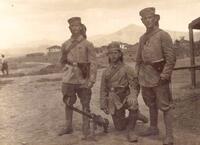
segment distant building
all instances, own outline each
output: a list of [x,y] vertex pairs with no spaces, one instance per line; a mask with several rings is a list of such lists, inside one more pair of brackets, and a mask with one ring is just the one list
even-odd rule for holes
[[45,53],[39,52],[35,52],[37,53],[32,53],[26,54],[25,60],[28,61],[41,62],[45,61]]
[[123,46],[127,49],[122,49],[124,53],[124,57],[126,61],[135,61],[137,50],[139,45],[137,44],[139,43],[133,44],[135,45],[129,44],[124,43],[125,46]]
[[56,45],[52,46],[47,48],[48,52],[49,53],[60,52],[61,48],[60,46]]
[[173,45],[176,52],[177,59],[178,58],[183,58],[191,56],[190,55],[190,50],[189,41],[184,39],[185,38],[183,38],[179,40],[175,40],[174,45]]
[[38,52],[36,53],[30,53],[25,56],[27,57],[40,57],[46,55],[44,53]]
[[46,58],[47,61],[53,63],[58,63],[61,56],[61,47],[57,45],[53,45],[55,46],[48,47],[47,50],[48,50]]

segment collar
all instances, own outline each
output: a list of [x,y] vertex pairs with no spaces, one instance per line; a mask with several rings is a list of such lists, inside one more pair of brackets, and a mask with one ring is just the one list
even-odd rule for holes
[[74,41],[78,42],[83,41],[81,40],[86,39],[81,35],[80,35],[76,38],[75,38],[71,36],[70,41],[72,42],[76,42]]
[[152,29],[153,30],[147,31],[147,29],[145,34],[148,34],[158,30],[159,28],[160,27],[156,26]]
[[110,64],[111,69],[114,68],[114,69],[122,65],[123,64],[120,60],[117,64]]

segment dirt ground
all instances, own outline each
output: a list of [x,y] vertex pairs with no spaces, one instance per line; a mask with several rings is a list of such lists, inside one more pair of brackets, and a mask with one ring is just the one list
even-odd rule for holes
[[[74,124],[74,133],[70,135],[58,136],[58,132],[64,127],[65,122],[64,109],[64,105],[62,101],[61,86],[61,73],[44,75],[40,75],[5,78],[1,78],[0,82],[0,145],[133,145],[126,141],[126,131],[117,132],[114,128],[110,117],[102,113],[99,108],[99,89],[102,70],[98,72],[97,82],[93,89],[91,108],[92,112],[100,114],[109,119],[111,123],[108,134],[102,133],[101,129],[96,130],[96,137],[97,141],[85,141],[81,140],[81,116],[74,112],[73,126]],[[177,78],[173,82],[173,95],[175,98],[175,110],[174,108],[175,116],[175,145],[200,145],[200,129],[199,125],[200,123],[198,115],[200,116],[200,100],[198,95],[199,89],[193,90],[186,86],[189,85],[188,78],[176,71],[172,79]],[[159,120],[159,127],[162,133],[158,136],[144,138],[139,136],[139,142],[132,144],[141,145],[162,145],[162,138],[164,134],[163,119],[160,111]],[[143,102],[142,98],[140,95],[139,98],[140,110],[148,117],[148,109]],[[138,133],[149,125],[138,122],[136,129]],[[77,101],[75,107],[81,108],[79,101]]]

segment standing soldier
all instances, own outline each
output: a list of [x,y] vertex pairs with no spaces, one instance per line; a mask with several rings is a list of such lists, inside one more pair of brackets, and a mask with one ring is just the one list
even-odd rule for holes
[[[135,125],[138,118],[143,121],[146,122],[148,121],[146,117],[139,113],[138,108],[138,102],[137,100],[140,88],[134,70],[129,66],[123,63],[123,54],[120,48],[120,44],[116,42],[112,42],[108,47],[108,54],[109,62],[110,66],[103,72],[101,84],[100,95],[100,104],[101,110],[102,110],[107,114],[111,114],[114,125],[116,129],[120,131],[121,130],[127,129],[127,137],[128,141],[133,142],[137,142],[137,137],[134,132]],[[125,110],[128,109],[129,111],[129,115],[127,119],[125,116]]]
[[[69,107],[68,109],[68,105],[72,105],[76,102],[77,96],[78,96],[82,105],[82,110],[85,112],[90,113],[91,87],[92,89],[94,82],[95,84],[97,70],[96,63],[96,56],[94,48],[92,43],[86,40],[86,27],[81,22],[81,18],[79,17],[73,17],[68,20],[69,26],[69,28],[71,32],[71,38],[64,43],[63,42],[62,49],[61,63],[63,66],[63,71],[64,69],[63,77],[62,90],[63,96],[63,100],[66,105],[65,111],[66,119],[66,127],[65,129],[61,131],[59,135],[67,134],[71,134],[73,132],[72,123],[72,118],[73,112]],[[90,133],[90,128],[89,119],[85,116],[83,116],[82,128],[83,134],[83,139],[87,139],[87,138]]]
[[8,63],[6,59],[4,54],[0,55],[2,56],[1,62],[2,64],[2,68],[1,68],[3,76],[4,74],[5,76],[5,71],[7,76],[9,74],[8,69]]
[[163,145],[173,145],[173,128],[172,124],[173,120],[172,109],[172,96],[170,88],[171,77],[173,69],[175,65],[176,59],[175,52],[173,46],[172,40],[169,34],[163,30],[159,29],[159,23],[160,16],[154,13],[156,8],[150,7],[142,10],[140,12],[141,19],[146,28],[146,33],[140,38],[139,47],[137,54],[136,63],[136,70],[137,68],[139,82],[141,86],[142,91],[142,95],[145,103],[149,108],[150,118],[150,126],[143,135],[146,136],[155,135],[159,134],[158,125],[158,108],[162,111],[164,115],[164,122],[166,130],[166,136],[164,140]]

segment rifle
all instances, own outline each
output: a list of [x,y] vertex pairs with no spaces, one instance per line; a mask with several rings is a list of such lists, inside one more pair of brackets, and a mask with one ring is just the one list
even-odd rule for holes
[[68,107],[72,110],[76,112],[85,116],[86,116],[91,119],[93,126],[92,131],[92,135],[95,136],[95,130],[96,130],[98,126],[103,128],[104,129],[104,133],[108,133],[109,120],[105,118],[104,119],[101,115],[97,115],[93,113],[88,113],[78,109],[79,108],[74,107],[71,105],[67,105],[67,107]]

